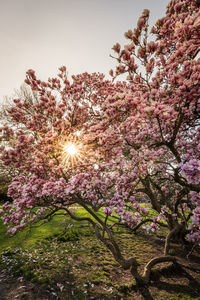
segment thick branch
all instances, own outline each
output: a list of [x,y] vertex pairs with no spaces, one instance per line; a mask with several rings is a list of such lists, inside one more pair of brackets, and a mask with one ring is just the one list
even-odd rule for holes
[[174,131],[170,142],[174,147],[174,145],[176,138],[177,135],[183,121],[183,114],[184,113],[180,112],[179,117],[175,122]]
[[170,246],[170,242],[173,236],[177,234],[184,228],[182,224],[177,224],[168,234],[166,237],[165,241],[165,245],[164,254],[167,255],[168,255],[169,250]]
[[143,185],[145,189],[145,193],[148,195],[151,200],[151,202],[153,209],[154,209],[158,212],[162,211],[161,210],[160,204],[158,202],[151,188],[150,183],[148,176],[147,177],[143,179],[144,178],[140,178]]
[[147,264],[144,269],[143,278],[146,283],[148,283],[150,278],[150,274],[153,267],[154,266],[157,264],[164,262],[171,262],[176,263],[176,258],[171,256],[160,256],[162,257],[158,257],[153,259],[149,262]]
[[181,201],[185,195],[187,195],[189,192],[188,188],[184,188],[178,193],[177,198],[175,204],[175,210],[174,210],[176,214],[178,211],[178,207],[181,202]]
[[192,191],[194,191],[198,193],[200,192],[200,184],[192,184],[192,183],[190,184],[188,183],[179,176],[179,168],[175,168],[177,169],[174,169],[174,174],[173,179],[174,177],[175,182],[179,183],[181,186],[189,188]]

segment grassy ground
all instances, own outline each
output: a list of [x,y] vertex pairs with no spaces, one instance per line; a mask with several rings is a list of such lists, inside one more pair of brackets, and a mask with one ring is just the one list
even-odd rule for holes
[[[0,267],[0,300],[22,299],[34,300],[49,300],[58,299],[62,300],[123,299],[143,299],[129,271],[123,271],[115,261],[110,253],[96,238],[92,229],[86,222],[78,223],[74,221],[66,220],[61,216],[56,216],[48,223],[40,227],[32,229],[26,229],[13,237],[6,236],[6,229],[1,222],[0,227],[0,250],[1,254]],[[175,267],[170,264],[157,267],[153,273],[148,288],[153,299],[170,299],[174,300],[179,299],[200,299],[200,267],[199,263],[200,255],[196,250],[186,258],[190,250],[176,245],[172,253],[178,256],[183,268]],[[126,232],[125,229],[115,227],[114,234],[119,243],[123,253],[127,257],[134,255],[138,260],[141,265],[141,271],[147,261],[154,257],[162,254],[164,239],[164,232],[158,232],[157,236],[149,235],[142,231],[135,235]],[[84,211],[79,209],[77,213],[83,217]]]

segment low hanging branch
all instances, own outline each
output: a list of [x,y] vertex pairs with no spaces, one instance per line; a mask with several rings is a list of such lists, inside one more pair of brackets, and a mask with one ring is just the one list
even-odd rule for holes
[[[149,219],[146,219],[142,221],[134,227],[130,229],[134,232],[136,232],[140,227],[146,223],[150,222],[154,222],[153,219],[147,218]],[[157,221],[155,223],[163,227],[167,228],[169,227],[165,224],[161,222]]]

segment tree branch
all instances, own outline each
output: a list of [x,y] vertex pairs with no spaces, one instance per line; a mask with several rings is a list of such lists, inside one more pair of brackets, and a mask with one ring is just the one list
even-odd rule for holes
[[147,264],[144,269],[143,277],[145,282],[148,283],[150,278],[150,274],[153,267],[154,266],[157,264],[164,262],[171,262],[175,263],[177,262],[175,257],[169,256],[160,256],[162,257],[158,257],[153,259],[149,262]]

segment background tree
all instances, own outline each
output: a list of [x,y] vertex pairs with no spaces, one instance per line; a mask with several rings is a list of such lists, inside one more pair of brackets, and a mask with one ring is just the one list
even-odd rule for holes
[[[1,131],[0,140],[1,150],[11,148],[15,146],[15,140],[12,135],[12,131],[16,129],[23,129],[23,124],[17,124],[12,119],[8,111],[12,107],[13,103],[12,98],[6,97],[5,102],[1,106],[0,117]],[[2,160],[0,160],[0,201],[5,201],[12,200],[7,195],[9,185],[14,177],[19,173],[18,170],[10,165],[5,166]],[[29,102],[31,104],[37,102],[37,92],[31,90],[31,88],[25,83],[20,87],[19,91],[15,90],[15,96],[20,98],[23,101]]]

